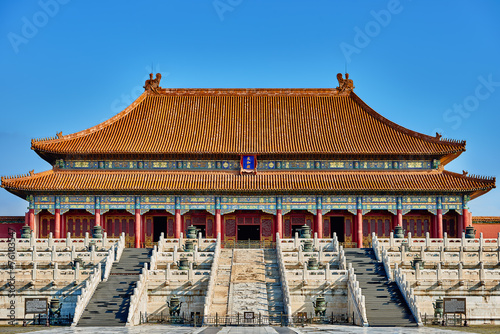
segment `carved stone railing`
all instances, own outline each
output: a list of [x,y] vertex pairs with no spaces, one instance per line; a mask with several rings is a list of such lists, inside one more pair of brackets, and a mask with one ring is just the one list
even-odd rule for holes
[[405,276],[400,269],[396,267],[394,271],[394,279],[399,288],[399,289],[411,311],[414,318],[418,325],[419,326],[423,326],[422,320],[421,320],[417,302],[416,298],[410,285]]
[[84,285],[81,290],[81,294],[78,296],[73,319],[72,327],[76,326],[88,303],[92,297],[98,285],[101,281],[101,277],[102,275],[101,270],[101,266],[99,265],[94,269],[92,274],[89,276],[88,280],[84,281]]
[[[163,233],[160,236],[157,246],[157,252],[169,252],[173,251],[174,247],[177,246],[177,249],[181,250],[183,247],[187,239],[184,238],[182,232],[180,238],[164,238]],[[202,238],[201,233],[199,233],[197,239],[190,239],[196,242],[193,244],[197,247],[198,251],[210,252],[214,252],[215,246],[217,239],[215,238]]]
[[467,239],[464,234],[461,238],[449,238],[445,231],[443,238],[430,238],[429,234],[427,231],[425,238],[414,238],[409,232],[407,238],[394,238],[392,231],[389,238],[376,238],[377,241],[375,246],[373,238],[372,240],[373,248],[379,249],[383,247],[387,249],[398,249],[403,243],[411,250],[415,249],[419,251],[422,247],[427,251],[442,249],[458,250],[461,248],[465,251],[477,251],[481,250],[500,251],[500,232],[498,237],[485,239],[481,232],[479,238],[471,239]]
[[354,318],[353,320],[356,325],[367,327],[369,325],[367,320],[365,302],[365,298],[362,294],[362,291],[357,280],[352,267],[350,262],[347,270],[348,276],[348,301],[354,314]]
[[301,281],[314,280],[327,280],[330,284],[335,283],[337,284],[348,280],[348,274],[347,270],[330,270],[328,263],[325,269],[312,270],[306,269],[307,265],[305,264],[303,269],[286,269],[286,273],[288,280],[292,281],[296,281],[301,280]]
[[214,297],[215,286],[217,278],[217,275],[221,250],[221,237],[219,232],[217,237],[215,246],[215,250],[211,267],[210,272],[210,276],[207,288],[204,306],[203,316],[208,316],[210,312],[210,308]]
[[490,281],[495,283],[500,281],[500,269],[485,269],[483,263],[479,263],[479,268],[471,269],[464,269],[462,264],[459,264],[457,269],[442,269],[440,264],[438,264],[436,269],[403,269],[396,265],[397,270],[398,269],[400,274],[405,276],[406,281],[411,283],[415,282],[419,285],[423,283],[432,284],[437,283],[438,286],[443,284],[445,282],[449,284],[455,284],[467,281],[472,282],[476,282],[484,284],[485,282]]
[[[71,250],[74,245],[76,251],[81,251],[88,250],[88,248],[91,243],[95,244],[97,249],[109,249],[113,245],[120,241],[120,238],[108,238],[106,232],[103,233],[103,237],[100,239],[94,238],[90,238],[87,231],[84,238],[71,238],[71,234],[68,232],[66,238],[53,238],[50,232],[48,238],[35,238],[33,232],[30,238],[26,239],[18,238],[15,239],[15,249],[18,251],[31,251],[36,248],[37,251],[52,251],[54,245],[57,251],[64,250]],[[8,245],[12,240],[9,238],[0,238],[0,252],[4,251],[8,251]]]
[[111,249],[108,251],[108,255],[106,258],[104,262],[104,269],[102,281],[107,281],[109,277],[115,258],[115,253],[113,249]]
[[141,321],[140,317],[141,313],[144,314],[147,310],[147,284],[149,273],[147,267],[147,263],[145,263],[135,287],[133,293],[130,297],[129,310],[127,319],[126,326],[131,326],[138,325]]
[[284,310],[288,318],[288,322],[289,326],[293,326],[293,320],[292,322],[293,317],[291,303],[290,292],[283,255],[282,244],[282,240],[280,240],[279,232],[276,235],[276,249],[278,260],[278,265],[282,290]]

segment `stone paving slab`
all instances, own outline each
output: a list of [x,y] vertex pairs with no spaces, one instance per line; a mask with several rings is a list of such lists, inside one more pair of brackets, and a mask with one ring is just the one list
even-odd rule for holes
[[341,333],[366,334],[435,334],[470,333],[468,332],[440,329],[425,327],[366,327],[334,325],[323,325],[319,326],[309,326],[302,328],[292,328],[296,333],[303,334],[318,334]]
[[30,332],[31,333],[56,334],[150,334],[161,334],[165,333],[180,334],[282,334],[290,334],[294,333],[301,334],[318,334],[341,333],[364,334],[448,334],[468,333],[468,332],[440,329],[425,327],[414,328],[404,327],[365,327],[334,325],[314,326],[310,326],[302,328],[270,327],[225,327],[219,328],[209,327],[197,328],[181,326],[157,325],[142,325],[144,326],[126,327],[72,327],[50,328],[38,331]]

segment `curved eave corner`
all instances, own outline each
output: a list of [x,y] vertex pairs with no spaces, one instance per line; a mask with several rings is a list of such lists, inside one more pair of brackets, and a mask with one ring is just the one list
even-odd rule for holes
[[145,91],[131,104],[123,110],[114,116],[105,121],[87,129],[67,135],[62,135],[62,132],[58,133],[55,137],[51,137],[40,139],[31,139],[31,149],[35,151],[41,158],[54,165],[55,160],[62,155],[69,154],[66,152],[58,152],[45,149],[48,144],[56,143],[74,139],[74,138],[83,137],[109,126],[134,110],[145,98],[152,93]]
[[448,148],[444,148],[442,152],[437,152],[436,155],[439,155],[439,160],[443,166],[447,164],[456,158],[466,150],[466,141],[462,140],[442,139],[440,135],[435,137],[434,137],[408,129],[388,119],[377,112],[367,104],[356,94],[352,91],[349,96],[368,113],[378,120],[386,124],[396,130],[404,133],[410,136],[429,142],[449,147]]

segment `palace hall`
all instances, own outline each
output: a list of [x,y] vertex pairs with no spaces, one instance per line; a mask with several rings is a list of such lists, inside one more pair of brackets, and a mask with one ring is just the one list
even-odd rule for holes
[[388,236],[398,225],[415,238],[424,237],[427,232],[433,237],[461,237],[464,229],[473,223],[468,208],[468,202],[494,188],[496,179],[448,171],[445,166],[465,151],[466,142],[422,134],[400,126],[377,113],[355,94],[352,80],[339,74],[337,88],[305,89],[185,89],[160,87],[161,74],[146,81],[144,93],[123,111],[98,125],[72,134],[57,133],[56,137],[32,140],[31,149],[53,166],[50,170],[0,179],[1,187],[27,201],[28,205],[25,222],[37,237],[65,237],[68,233],[78,239],[98,225],[112,238],[125,232],[127,247],[150,247],[164,234],[165,238],[177,238],[192,225],[197,227],[204,237],[220,236],[225,242],[249,240],[272,243],[278,233],[283,238],[291,238],[304,225],[309,225],[318,238],[331,237],[334,232],[345,247],[368,247],[373,232],[380,237]]

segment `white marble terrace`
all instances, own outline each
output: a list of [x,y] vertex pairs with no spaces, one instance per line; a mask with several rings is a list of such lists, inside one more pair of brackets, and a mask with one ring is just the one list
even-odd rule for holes
[[[481,233],[479,238],[472,239],[460,238],[448,238],[445,233],[444,239],[434,239],[429,237],[416,239],[409,234],[408,238],[393,238],[392,233],[390,238],[378,238],[373,236],[372,244],[378,260],[383,262],[388,277],[392,280],[396,281],[412,310],[421,319],[434,315],[433,302],[439,298],[453,297],[466,298],[466,316],[470,324],[500,324],[500,237],[493,239],[484,239]],[[423,264],[412,265],[415,258],[423,260]]]

